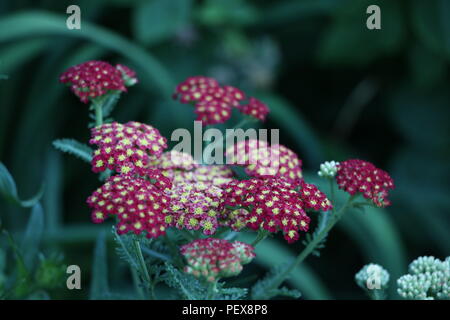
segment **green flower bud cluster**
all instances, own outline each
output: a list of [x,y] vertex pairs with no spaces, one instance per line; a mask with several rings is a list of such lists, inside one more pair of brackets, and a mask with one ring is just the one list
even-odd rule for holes
[[321,177],[328,178],[332,178],[336,175],[338,168],[339,163],[334,161],[326,161],[320,165],[320,170],[318,171],[318,175]]
[[398,290],[399,295],[405,299],[418,300],[450,299],[450,257],[447,257],[445,262],[431,256],[425,256],[415,259],[409,266],[409,273],[401,277],[397,280]]
[[365,265],[355,276],[355,281],[362,289],[367,290],[373,290],[375,289],[382,290],[387,289],[390,276],[388,272],[381,266],[377,264],[371,264]]

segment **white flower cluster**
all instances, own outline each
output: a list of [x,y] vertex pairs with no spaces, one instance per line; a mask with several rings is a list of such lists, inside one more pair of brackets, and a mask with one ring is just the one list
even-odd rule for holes
[[409,273],[401,277],[397,281],[399,295],[405,299],[418,300],[450,299],[450,257],[447,257],[445,261],[442,261],[431,256],[425,256],[415,259],[409,266]]
[[368,264],[363,267],[355,276],[355,280],[358,285],[362,288],[366,290],[381,289],[385,289],[387,288],[390,276],[388,272],[381,266],[377,264]]
[[339,163],[340,162],[332,161],[326,161],[320,165],[320,169],[318,172],[319,177],[332,178],[336,175]]

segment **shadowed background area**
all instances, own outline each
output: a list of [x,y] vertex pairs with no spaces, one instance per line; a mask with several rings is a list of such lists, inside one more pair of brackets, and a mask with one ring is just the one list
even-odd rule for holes
[[[434,255],[440,259],[450,255],[450,131],[448,123],[450,116],[449,64],[450,60],[450,2],[443,0],[422,1],[312,0],[299,1],[189,0],[33,1],[0,1],[0,160],[12,174],[21,198],[29,198],[44,184],[45,191],[41,202],[44,214],[44,231],[40,250],[46,256],[63,255],[63,263],[80,265],[83,271],[83,290],[70,291],[62,287],[39,293],[35,297],[68,298],[88,298],[95,241],[101,229],[110,235],[109,225],[92,225],[86,199],[100,183],[87,164],[52,149],[53,139],[71,137],[84,142],[88,140],[88,106],[81,103],[57,78],[69,66],[93,59],[125,64],[136,70],[140,83],[123,95],[113,114],[117,121],[141,121],[156,127],[168,138],[174,129],[184,127],[192,130],[194,117],[193,109],[172,100],[171,95],[176,84],[191,75],[206,75],[240,88],[267,103],[271,111],[263,128],[280,128],[280,142],[298,153],[303,162],[305,177],[320,184],[315,174],[320,163],[327,160],[364,159],[389,172],[397,186],[391,197],[393,205],[385,209],[372,209],[348,214],[331,234],[320,258],[311,257],[291,277],[289,284],[298,288],[308,299],[362,299],[365,295],[354,283],[354,274],[367,262],[379,263],[391,272],[391,293],[395,291],[395,280],[406,271],[408,262],[420,255]],[[289,259],[302,249],[301,242],[289,246],[279,237],[264,242],[258,249],[258,259],[244,270],[250,282],[253,275],[262,276],[270,266]],[[13,205],[0,198],[1,228],[8,230],[19,242],[32,210]],[[109,278],[111,287],[122,293],[132,289],[126,266],[116,257],[112,240],[108,244]],[[81,30],[67,30],[65,10],[72,3],[81,7]],[[381,7],[381,30],[367,30],[366,7],[375,3]],[[0,253],[0,278],[15,267],[14,255]],[[6,239],[1,237],[0,250],[6,252]],[[231,128],[238,119],[234,116],[227,126]]]

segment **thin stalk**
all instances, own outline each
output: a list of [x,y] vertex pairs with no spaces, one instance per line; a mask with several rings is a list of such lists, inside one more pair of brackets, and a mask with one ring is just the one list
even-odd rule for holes
[[333,228],[343,215],[343,214],[351,204],[354,198],[355,197],[351,196],[339,211],[331,217],[331,219],[328,223],[323,230],[320,231],[312,240],[297,257],[285,271],[280,274],[274,282],[272,286],[267,289],[267,291],[273,290],[279,287],[281,284],[298,265],[302,262],[313,252],[315,248],[327,235],[332,228]]
[[217,290],[217,281],[219,280],[215,280],[214,282],[209,283],[206,299],[207,300],[214,300],[215,295]]
[[139,265],[140,275],[142,279],[146,283],[143,283],[146,290],[148,293],[148,289],[152,282],[151,281],[145,261],[141,250],[140,244],[138,239],[134,239],[133,242],[134,247],[138,261]]
[[259,230],[257,235],[255,239],[251,244],[251,246],[256,247],[257,244],[262,241],[268,236],[269,232],[265,230]]

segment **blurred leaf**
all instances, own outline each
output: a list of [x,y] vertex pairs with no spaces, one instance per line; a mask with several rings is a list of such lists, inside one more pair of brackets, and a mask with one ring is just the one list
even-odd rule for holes
[[88,146],[77,141],[73,139],[60,139],[53,141],[53,146],[60,151],[72,154],[81,159],[89,163],[91,163],[93,150]]
[[447,68],[446,67],[446,62],[445,58],[441,56],[436,54],[431,50],[422,46],[414,46],[409,52],[409,63],[414,82],[419,86],[429,88],[439,86],[439,82],[443,81],[446,75]]
[[114,33],[90,23],[84,20],[82,29],[78,30],[74,32],[66,27],[66,17],[41,11],[29,11],[10,15],[0,21],[0,42],[8,41],[22,37],[32,37],[38,35],[58,35],[83,38],[92,41],[98,45],[106,47],[119,53],[136,63],[144,73],[147,78],[152,80],[161,94],[168,96],[171,94],[174,87],[174,83],[167,71],[156,59],[143,49],[135,45],[131,42]]
[[278,96],[265,94],[259,94],[256,96],[269,106],[270,112],[268,116],[268,119],[276,122],[279,128],[283,128],[284,132],[288,132],[301,151],[300,158],[307,159],[312,165],[316,165],[318,166],[323,159],[323,150],[319,139],[313,129],[296,109],[296,108],[287,101]]
[[258,18],[258,12],[256,8],[247,1],[239,0],[208,0],[199,8],[197,15],[200,22],[209,26],[219,26],[223,25],[242,26],[249,25],[256,22]]
[[22,242],[21,247],[21,251],[23,255],[23,259],[26,266],[28,270],[32,270],[36,263],[38,256],[39,249],[41,242],[44,230],[44,215],[41,204],[39,202],[34,205],[31,213]]
[[140,42],[146,45],[150,45],[166,39],[172,36],[178,31],[189,24],[190,12],[192,4],[190,0],[154,0],[145,2],[135,8],[134,11],[133,25],[135,38]]
[[40,39],[29,39],[14,43],[5,48],[0,51],[0,73],[13,73],[14,69],[35,56],[48,46],[48,39],[38,38]]
[[92,277],[90,291],[90,300],[103,299],[109,294],[108,277],[107,252],[106,245],[105,234],[102,230],[98,235],[95,248],[93,255],[92,270]]
[[274,25],[278,24],[283,25],[296,22],[302,18],[308,18],[315,15],[331,13],[337,6],[338,2],[334,0],[304,0],[302,1],[277,1],[264,10],[264,15],[261,15],[260,19],[258,22],[265,25]]
[[[310,299],[324,300],[332,298],[327,289],[318,277],[315,272],[308,267],[306,263],[303,263],[293,270],[290,276],[286,281],[296,288],[300,290],[305,298]],[[259,243],[256,249],[256,258],[254,262],[259,264],[268,269],[280,264],[280,263],[292,261],[295,257],[293,253],[284,245],[273,240],[267,240],[268,239]],[[238,236],[238,240],[248,243],[254,240],[254,235],[251,233],[245,233],[241,232]]]
[[[346,0],[335,12],[334,21],[326,30],[319,46],[318,55],[319,61],[325,64],[336,64],[348,66],[359,66],[366,65],[383,56],[392,55],[400,49],[405,39],[405,24],[402,9],[402,4],[398,1],[382,0],[368,0],[352,1]],[[381,10],[381,30],[369,30],[366,26],[366,19],[370,16],[366,12],[367,7],[371,5],[378,5]]]
[[17,193],[17,188],[13,178],[5,166],[0,161],[0,193],[8,200],[20,206],[25,207],[31,207],[35,205],[39,201],[42,196],[44,192],[44,186],[42,185],[40,189],[36,195],[27,200],[20,200],[20,199]]
[[52,232],[61,226],[63,212],[62,211],[63,191],[64,191],[62,178],[63,166],[61,156],[59,152],[51,150],[48,154],[45,171],[46,183],[46,190],[43,197],[43,203],[45,210],[46,232]]
[[411,1],[412,9],[411,11],[412,15],[413,29],[424,45],[438,54],[450,59],[450,2],[446,0],[424,1],[418,0]]

